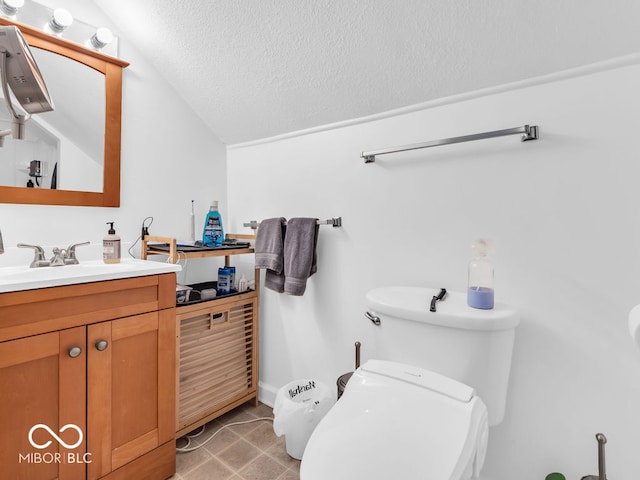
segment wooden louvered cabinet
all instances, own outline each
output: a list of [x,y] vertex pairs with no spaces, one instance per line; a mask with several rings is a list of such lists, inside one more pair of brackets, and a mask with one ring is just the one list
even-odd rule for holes
[[237,406],[251,399],[257,399],[257,328],[258,301],[256,294],[251,293],[179,308],[177,318],[178,391],[177,436],[184,434]]
[[[255,270],[255,288],[246,292],[188,305],[179,305],[176,309],[176,439],[242,404],[251,400],[256,406],[258,399],[258,328],[259,306],[259,272]],[[150,254],[168,255],[170,262],[177,262],[178,254],[175,239],[168,237],[146,236],[143,242],[143,258]],[[254,254],[253,247],[225,250],[180,252],[180,258],[224,257],[225,265],[230,265],[232,255]],[[147,242],[158,242],[169,245],[167,250],[160,250]],[[227,238],[254,239],[254,235],[227,235]]]

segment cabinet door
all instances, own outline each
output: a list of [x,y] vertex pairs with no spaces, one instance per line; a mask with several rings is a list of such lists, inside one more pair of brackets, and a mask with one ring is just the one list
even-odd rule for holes
[[85,478],[85,461],[90,461],[90,455],[86,455],[85,426],[86,373],[85,326],[0,343],[0,462],[2,478],[47,480],[51,479],[70,480]]
[[173,424],[175,417],[175,309],[169,309],[87,326],[88,364],[88,407],[90,414],[88,420],[88,448],[92,455],[92,463],[88,465],[88,479],[99,478],[117,469],[168,441],[173,440]]

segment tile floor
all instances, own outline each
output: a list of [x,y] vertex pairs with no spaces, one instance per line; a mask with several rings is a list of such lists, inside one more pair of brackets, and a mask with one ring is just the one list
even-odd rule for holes
[[[284,437],[277,437],[274,433],[271,421],[259,421],[242,425],[231,426],[224,429],[202,447],[192,452],[177,454],[177,472],[170,480],[299,480],[299,461],[287,456]],[[191,447],[200,444],[223,425],[230,423],[264,417],[273,417],[272,408],[260,403],[257,408],[249,404],[245,404],[208,423],[206,430],[203,434],[191,440]],[[181,439],[176,442],[178,447],[184,447],[186,441]]]

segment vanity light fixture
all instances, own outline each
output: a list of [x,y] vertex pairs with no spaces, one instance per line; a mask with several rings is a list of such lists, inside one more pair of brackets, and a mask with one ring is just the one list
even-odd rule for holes
[[45,25],[44,30],[48,33],[53,34],[57,36],[61,36],[64,30],[70,26],[73,22],[73,17],[70,12],[65,9],[61,8],[56,8],[53,13],[48,23]]
[[114,38],[113,34],[110,29],[103,27],[99,27],[96,31],[88,41],[87,46],[94,49],[98,51],[100,50],[112,42]]
[[[52,3],[44,0],[0,0],[0,20],[4,18],[11,22],[16,22],[36,29],[42,32],[77,43],[91,50],[118,58],[118,48],[119,38],[107,28],[103,28],[99,25],[92,25],[74,17],[72,10],[65,8],[52,8],[39,2]],[[3,20],[2,25],[7,24]]]
[[15,19],[18,10],[24,6],[24,0],[0,0],[0,14],[10,18]]

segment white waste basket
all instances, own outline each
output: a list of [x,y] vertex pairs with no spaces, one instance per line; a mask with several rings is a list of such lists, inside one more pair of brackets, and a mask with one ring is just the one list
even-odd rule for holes
[[335,403],[332,392],[329,387],[320,382],[309,379],[299,379],[285,385],[279,389],[275,400],[273,429],[277,436],[285,435],[286,449],[290,456],[297,459],[301,459],[307,443],[313,431],[319,422]]

